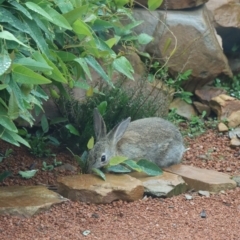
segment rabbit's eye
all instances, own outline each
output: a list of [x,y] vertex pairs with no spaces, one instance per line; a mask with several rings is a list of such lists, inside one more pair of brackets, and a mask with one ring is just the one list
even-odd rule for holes
[[106,160],[106,155],[104,153],[101,157],[101,162],[105,162]]

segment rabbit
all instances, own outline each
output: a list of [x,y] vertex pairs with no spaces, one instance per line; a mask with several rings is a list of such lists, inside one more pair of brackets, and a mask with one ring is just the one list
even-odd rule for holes
[[144,118],[132,122],[130,117],[118,124],[107,134],[105,122],[96,108],[95,108],[93,113],[94,117],[94,129],[96,137],[96,142],[93,148],[89,151],[88,162],[88,172],[91,172],[91,168],[100,168],[108,164],[111,158],[115,156],[124,156],[134,160],[146,159],[155,163],[161,168],[167,167],[180,162],[185,149],[183,142],[183,139],[180,132],[177,127],[168,121],[158,117]]

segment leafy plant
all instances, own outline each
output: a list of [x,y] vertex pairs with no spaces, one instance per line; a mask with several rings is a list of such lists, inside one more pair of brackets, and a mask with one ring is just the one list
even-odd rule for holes
[[[18,1],[0,0],[0,89],[1,93],[0,104],[0,138],[13,144],[19,146],[20,143],[31,147],[19,134],[14,121],[18,119],[25,120],[30,126],[34,123],[33,110],[38,113],[42,110],[43,101],[47,100],[49,96],[56,99],[63,95],[67,99],[66,85],[70,88],[77,87],[87,90],[91,88],[86,80],[92,80],[90,68],[94,69],[107,84],[112,85],[111,78],[115,70],[133,80],[133,70],[131,65],[124,55],[123,51],[115,53],[112,49],[115,44],[126,45],[132,42],[139,44],[151,41],[150,37],[143,33],[140,37],[134,35],[132,31],[142,21],[135,21],[132,16],[131,8],[124,7],[129,1],[77,1],[69,0],[65,1],[59,0],[50,1],[46,0],[38,1],[34,0],[26,1]],[[123,26],[122,18],[128,19],[130,23]]]
[[1,173],[0,174],[0,182],[2,182],[8,177],[12,175],[13,174],[9,171],[5,171]]
[[10,148],[11,149],[6,149],[5,153],[4,154],[0,153],[0,164],[3,160],[4,159],[10,156],[13,152],[14,151]]
[[53,164],[49,164],[49,165],[45,162],[47,161],[43,161],[42,166],[43,164],[42,170],[45,171],[51,171],[55,168],[54,167],[60,166],[58,165],[62,165],[62,162],[61,161],[57,161],[55,157]]

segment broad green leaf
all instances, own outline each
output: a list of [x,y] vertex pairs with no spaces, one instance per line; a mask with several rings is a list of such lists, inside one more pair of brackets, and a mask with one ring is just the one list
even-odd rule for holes
[[0,104],[0,125],[9,130],[10,131],[17,133],[18,131],[15,125],[12,120],[11,120],[7,114],[7,112]]
[[23,65],[29,68],[34,71],[51,72],[53,68],[49,66],[46,62],[35,61],[34,59],[27,57],[22,58],[18,59],[14,62],[22,65]]
[[29,179],[35,176],[35,175],[38,170],[36,168],[36,170],[22,171],[17,172],[19,173],[19,176],[20,174],[22,178]]
[[14,139],[14,137],[13,132],[5,128],[0,125],[0,139],[1,139],[12,144],[16,146],[20,146],[20,145],[16,139]]
[[0,75],[2,75],[8,70],[11,65],[12,61],[7,51],[5,50],[3,50],[0,54]]
[[129,78],[133,80],[134,80],[134,78],[132,74],[133,72],[134,74],[134,71],[130,63],[126,58],[127,57],[122,56],[117,58],[113,61],[113,68],[119,72],[123,74]]
[[138,165],[136,161],[132,160],[127,160],[123,162],[123,164],[128,166],[130,168],[138,172],[142,172],[142,168]]
[[106,181],[106,179],[105,175],[100,169],[92,168],[92,172],[96,174],[96,175],[100,177],[105,181]]
[[72,4],[72,0],[54,0],[54,3],[58,6],[62,13],[66,13],[72,10],[74,7]]
[[92,34],[88,25],[79,19],[77,20],[73,23],[73,26],[72,26],[75,33],[78,34],[86,36],[92,37]]
[[0,90],[6,89],[5,88],[9,85],[7,84],[0,84]]
[[88,152],[86,151],[85,150],[81,156],[82,161],[86,163],[88,158]]
[[72,30],[72,27],[71,27],[66,19],[54,9],[48,6],[47,5],[44,9],[49,15],[50,16],[51,16],[53,20],[52,23],[53,23],[58,26],[69,30]]
[[84,58],[75,58],[74,61],[77,61],[75,62],[79,63],[83,70],[86,74],[89,79],[92,80],[92,77],[86,61]]
[[106,169],[110,172],[119,173],[130,173],[131,171],[132,170],[122,165],[114,165],[116,166],[111,166]]
[[95,20],[93,24],[92,26],[91,24],[92,29],[95,31],[106,31],[106,29],[113,28],[113,24],[111,22],[103,20],[98,18],[98,19]]
[[156,10],[159,6],[160,7],[163,1],[164,0],[148,0],[148,7],[150,11]]
[[72,134],[78,136],[80,136],[79,132],[72,124],[68,124],[64,126],[69,130],[69,132]]
[[94,92],[93,89],[94,88],[90,86],[86,93],[87,98],[88,97],[92,97]]
[[109,77],[105,72],[101,66],[98,62],[96,62],[98,61],[91,56],[87,56],[89,57],[85,57],[86,62],[106,81],[107,81],[107,83],[112,85],[111,82],[110,78]]
[[136,27],[137,26],[138,26],[143,23],[142,19],[141,21],[135,21],[127,25],[124,25],[124,27],[115,26],[115,28],[114,28],[116,32],[116,33],[118,36],[122,36],[126,35],[131,34],[132,29]]
[[65,83],[67,83],[67,80],[66,79],[62,74],[59,69],[50,59],[45,56],[44,57],[44,58],[48,65],[53,68],[52,73],[53,74],[49,75],[50,78],[58,82]]
[[109,46],[107,47],[111,48],[116,44],[117,44],[120,38],[118,38],[114,37],[114,38],[109,39],[106,41],[104,42]]
[[47,84],[51,83],[51,81],[37,73],[36,73],[30,69],[24,66],[17,64],[13,64],[12,69],[13,76],[15,80],[15,81],[26,84]]
[[102,116],[105,114],[107,106],[107,101],[102,101],[97,107],[97,108],[99,112]]
[[64,117],[57,117],[52,119],[51,120],[50,125],[58,124],[59,123],[63,123],[68,121],[68,119]]
[[42,8],[38,5],[33,2],[26,2],[25,5],[31,10],[46,18],[47,20],[52,21],[53,21],[53,18]]
[[138,39],[137,37],[139,43],[144,45],[150,43],[154,38],[147,34],[143,33],[142,33],[138,35]]
[[31,15],[26,8],[23,7],[23,5],[19,4],[18,1],[12,0],[8,2],[18,10],[21,12],[27,17],[32,20],[32,16]]
[[45,114],[43,114],[41,120],[41,126],[44,133],[47,133],[49,130],[49,126],[48,121]]
[[28,48],[30,47],[26,45],[20,41],[11,33],[7,31],[3,30],[4,31],[0,32],[0,38],[8,40],[14,41],[23,46],[27,48]]
[[5,171],[1,173],[0,174],[0,182],[3,182],[5,178],[6,179],[9,175],[10,176],[13,174],[9,171]]
[[10,95],[8,109],[8,115],[11,120],[14,120],[18,118],[19,116],[19,109],[16,98],[14,91],[12,91]]
[[16,141],[24,145],[29,148],[31,148],[28,142],[20,136],[20,135],[13,132],[12,131],[11,135]]
[[63,51],[58,51],[55,53],[59,56],[57,57],[60,57],[63,62],[67,62],[75,60],[76,56],[73,54],[69,52]]
[[91,150],[94,146],[94,139],[95,138],[91,137],[88,142],[87,145],[88,150]]
[[82,158],[77,155],[74,155],[74,159],[75,159],[82,170],[85,168],[86,162],[85,162],[81,159]]
[[88,10],[89,5],[83,5],[83,6],[75,8],[73,10],[63,14],[63,15],[65,18],[69,23],[71,26],[76,20],[81,19],[82,19],[82,17]]
[[109,166],[114,166],[122,163],[128,159],[127,157],[121,156],[114,156],[116,157],[112,157],[109,162]]
[[137,162],[137,163],[142,169],[142,171],[151,176],[155,176],[162,175],[163,173],[163,172],[155,163],[151,162],[150,161],[145,159],[142,159]]

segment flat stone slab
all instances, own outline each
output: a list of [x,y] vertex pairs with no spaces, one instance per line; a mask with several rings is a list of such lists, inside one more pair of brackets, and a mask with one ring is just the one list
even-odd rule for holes
[[143,198],[144,188],[140,180],[134,178],[128,175],[124,174],[105,174],[106,178],[106,182],[99,177],[93,174],[81,174],[83,175],[66,176],[57,178],[58,186],[58,191],[61,195],[74,201],[88,202],[93,203],[110,203],[116,200],[130,201],[134,201]]
[[60,203],[67,200],[58,194],[54,192],[49,190],[43,186],[12,186],[8,187],[0,187],[0,215],[6,214],[22,216],[29,217],[44,210],[48,209],[54,204]]
[[144,187],[144,192],[145,194],[157,197],[171,197],[186,192],[187,188],[187,186],[185,182],[181,176],[167,172],[163,172],[163,174],[159,176],[150,176],[142,172],[133,172],[128,175],[130,175],[138,179],[141,181]]
[[229,178],[232,178],[227,174],[211,170],[203,169],[191,166],[178,164],[179,165],[174,165],[168,168],[165,168],[164,170],[178,175],[181,176],[188,185],[188,188],[196,190],[196,191],[201,190],[212,192],[218,192],[222,190],[225,190],[232,189],[236,188],[236,182]]

